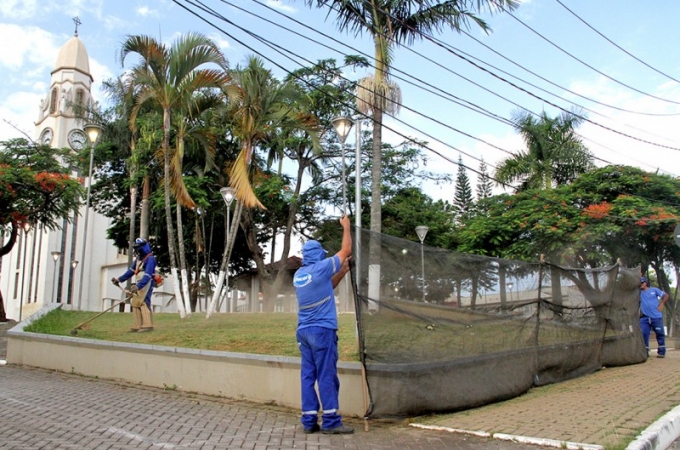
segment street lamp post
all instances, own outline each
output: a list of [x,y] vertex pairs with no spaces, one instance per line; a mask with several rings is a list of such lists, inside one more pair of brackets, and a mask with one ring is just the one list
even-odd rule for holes
[[88,227],[89,211],[90,207],[91,193],[92,178],[94,154],[94,149],[102,129],[100,125],[92,123],[87,123],[84,128],[90,142],[90,156],[88,178],[88,182],[85,213],[84,220],[83,237],[81,259],[83,262],[83,266],[81,266],[78,305],[79,311],[81,307],[84,279],[84,275],[86,250]]
[[53,284],[53,296],[55,304],[57,300],[56,290],[57,270],[57,262],[62,252],[58,251],[52,251],[51,254],[54,261],[54,265]]
[[[219,190],[227,207],[227,244],[229,244],[230,234],[230,206],[233,201],[235,197],[235,190],[230,187],[225,187]],[[229,312],[234,312],[235,306],[229,298],[229,270],[228,266],[229,258],[227,258],[227,265],[225,269],[226,290],[227,294],[227,302]]]
[[513,301],[512,292],[514,285],[512,282],[509,282],[505,284],[510,292],[510,302],[512,302]]
[[344,116],[340,116],[333,119],[332,123],[337,134],[341,142],[342,179],[343,207],[343,214],[347,214],[347,205],[346,176],[345,153],[345,141],[353,125],[351,118]]
[[[71,273],[71,279],[73,279],[75,275],[76,269],[78,265],[79,261],[77,260],[72,260],[71,265],[72,272]],[[71,288],[69,294],[69,303],[73,294],[74,284],[76,283],[71,283]]]
[[424,240],[429,230],[428,226],[421,225],[416,227],[415,230],[420,240],[421,244],[421,258],[422,280],[422,293],[423,301],[425,301],[426,292],[425,289],[425,281],[424,258]]
[[[347,188],[346,177],[345,150],[345,145],[346,139],[353,125],[353,122],[351,118],[344,116],[340,116],[333,119],[332,122],[337,135],[341,142],[342,192],[343,199],[342,208],[345,215],[348,213]],[[345,278],[345,310],[349,310],[349,279]],[[359,215],[356,212],[355,210],[355,215]]]

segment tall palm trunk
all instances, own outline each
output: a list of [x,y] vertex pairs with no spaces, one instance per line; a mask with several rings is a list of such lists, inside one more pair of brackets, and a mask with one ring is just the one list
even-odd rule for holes
[[176,206],[177,226],[178,240],[178,244],[180,263],[181,287],[185,305],[187,306],[187,315],[191,315],[191,300],[189,290],[189,279],[186,259],[186,255],[184,243],[182,214],[181,207],[177,201]]
[[[369,249],[368,297],[374,301],[369,300],[369,310],[374,311],[378,309],[378,303],[376,302],[380,298],[381,260],[380,254],[381,250],[381,171],[382,123],[383,113],[381,105],[377,104],[374,108],[373,117],[374,122],[373,127],[373,140],[372,163],[371,177],[372,177],[370,221],[370,229],[371,233]],[[376,99],[376,103],[382,103],[383,99]]]
[[142,193],[141,207],[140,216],[140,237],[148,240],[149,236],[150,203],[149,199],[150,195],[150,179],[148,175],[146,175],[143,180]]
[[170,112],[169,108],[164,108],[163,120],[164,126],[164,139],[163,143],[164,151],[164,197],[165,205],[168,248],[170,263],[171,276],[177,307],[181,318],[185,318],[187,314],[185,306],[178,281],[177,264],[177,258],[175,244],[175,237],[172,216],[170,192],[170,157],[169,153],[170,135]]

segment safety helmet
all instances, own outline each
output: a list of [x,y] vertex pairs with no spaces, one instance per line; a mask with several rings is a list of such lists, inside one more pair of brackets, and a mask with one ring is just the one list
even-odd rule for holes
[[133,246],[133,251],[139,256],[143,257],[151,253],[151,248],[149,244],[146,239],[141,238],[137,238]]
[[137,238],[134,243],[132,248],[136,250],[144,246],[147,242],[145,239],[141,238]]

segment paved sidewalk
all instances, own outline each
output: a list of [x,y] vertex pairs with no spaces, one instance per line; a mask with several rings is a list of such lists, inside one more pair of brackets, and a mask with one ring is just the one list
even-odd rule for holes
[[405,449],[507,450],[530,450],[532,446],[438,431],[420,430],[402,423],[372,422],[370,432],[365,432],[358,421],[346,421],[357,430],[354,435],[332,436],[319,433],[305,435],[300,425],[298,414],[289,409],[140,386],[12,365],[0,366],[0,449],[27,450],[39,449],[52,450],[70,449],[75,450],[210,449],[307,449],[311,450],[354,449],[400,450]]
[[[289,409],[171,391],[12,365],[0,366],[0,449],[291,449],[296,448],[320,450],[340,448],[359,449],[450,449],[473,450],[498,449],[514,450],[547,447],[582,449],[622,449],[642,431],[648,429],[644,439],[634,440],[629,449],[680,449],[679,443],[671,444],[680,434],[680,350],[669,350],[666,359],[649,358],[645,363],[625,367],[609,368],[567,382],[536,388],[518,398],[452,414],[420,417],[398,422],[370,421],[370,432],[364,432],[362,420],[347,420],[357,433],[349,436],[305,435],[300,427],[298,413]],[[14,325],[0,323],[0,361],[6,357],[6,331]]]
[[677,378],[680,373],[680,351],[668,349],[666,359],[657,359],[654,351],[649,359],[641,364],[603,369],[595,373],[560,383],[533,389],[526,394],[514,399],[452,414],[432,416],[413,419],[413,423],[450,429],[485,432],[490,434],[499,433],[565,442],[600,445],[606,448],[622,448],[623,443],[631,441],[643,430],[680,404],[680,383]]

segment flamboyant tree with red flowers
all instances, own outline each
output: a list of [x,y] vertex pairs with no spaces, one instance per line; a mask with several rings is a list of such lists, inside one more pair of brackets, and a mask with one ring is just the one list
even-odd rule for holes
[[[81,204],[83,193],[82,180],[70,175],[75,156],[67,149],[54,149],[47,146],[34,144],[24,139],[13,139],[8,141],[0,142],[0,231],[4,237],[0,247],[0,258],[10,252],[15,244],[20,230],[37,227],[53,230],[59,228],[61,219],[70,220],[73,213]],[[0,321],[7,321],[2,295],[0,291]]]

